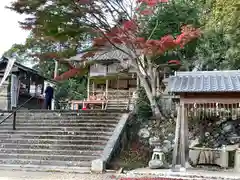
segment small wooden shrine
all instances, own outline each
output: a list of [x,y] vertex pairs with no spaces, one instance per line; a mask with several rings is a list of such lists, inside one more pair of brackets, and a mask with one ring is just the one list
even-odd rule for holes
[[192,113],[195,115],[200,111],[198,110],[204,111],[205,115],[209,113],[214,113],[218,115],[223,112],[223,109],[227,110],[221,115],[226,116],[232,115],[239,116],[240,114],[240,71],[236,70],[230,71],[208,71],[186,72],[176,72],[175,75],[169,78],[169,92],[179,95],[180,101],[178,111],[178,116],[176,126],[175,144],[173,156],[173,168],[176,165],[180,165],[184,168],[187,168],[189,143],[188,138],[188,122],[189,114]]

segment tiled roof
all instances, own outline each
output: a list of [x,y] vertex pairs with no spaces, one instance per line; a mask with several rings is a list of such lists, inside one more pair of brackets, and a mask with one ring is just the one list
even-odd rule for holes
[[169,92],[177,93],[182,92],[240,92],[240,71],[236,70],[232,71],[207,71],[185,72],[178,72],[174,75],[176,76],[170,76],[168,86]]
[[[135,55],[131,50],[126,48],[127,47],[118,47],[124,51],[123,53],[122,51],[115,48],[108,47],[101,50],[97,51],[93,57],[88,57],[87,60],[92,61],[92,60],[96,61],[109,60],[115,60],[120,61],[124,59],[130,59],[129,56],[124,52],[128,52],[127,53],[132,55],[133,56]],[[71,61],[81,61],[83,56],[86,53],[81,53],[67,60]]]

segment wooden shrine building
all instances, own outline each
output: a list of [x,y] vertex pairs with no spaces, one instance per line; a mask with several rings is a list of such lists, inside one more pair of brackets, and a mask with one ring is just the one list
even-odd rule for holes
[[[56,82],[52,80],[48,79],[40,74],[39,73],[39,72],[35,70],[25,66],[17,62],[14,62],[13,66],[8,76],[1,87],[0,88],[0,110],[9,110],[13,107],[19,107],[17,106],[24,104],[27,100],[28,102],[21,108],[28,109],[41,109],[43,105],[44,95],[43,97],[44,91],[48,83],[54,85]],[[3,58],[0,62],[0,80],[2,79],[6,70],[8,63],[9,60],[7,58]]]

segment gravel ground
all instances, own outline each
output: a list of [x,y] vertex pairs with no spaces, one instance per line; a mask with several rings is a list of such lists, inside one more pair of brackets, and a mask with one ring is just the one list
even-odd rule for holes
[[33,172],[15,171],[4,171],[0,170],[0,180],[108,180],[117,179],[116,177],[111,174],[89,174],[67,173],[49,172]]

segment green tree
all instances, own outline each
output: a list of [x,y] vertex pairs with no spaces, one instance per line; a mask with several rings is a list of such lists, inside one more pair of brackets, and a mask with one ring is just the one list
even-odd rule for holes
[[219,69],[217,70],[226,69],[240,69],[240,63],[239,61],[240,57],[240,17],[240,2],[233,0],[213,0],[211,3],[210,12],[208,12],[208,18],[205,18],[204,36],[204,38],[198,49],[198,56],[200,59],[204,59],[204,63],[202,67],[209,70],[214,69]]

